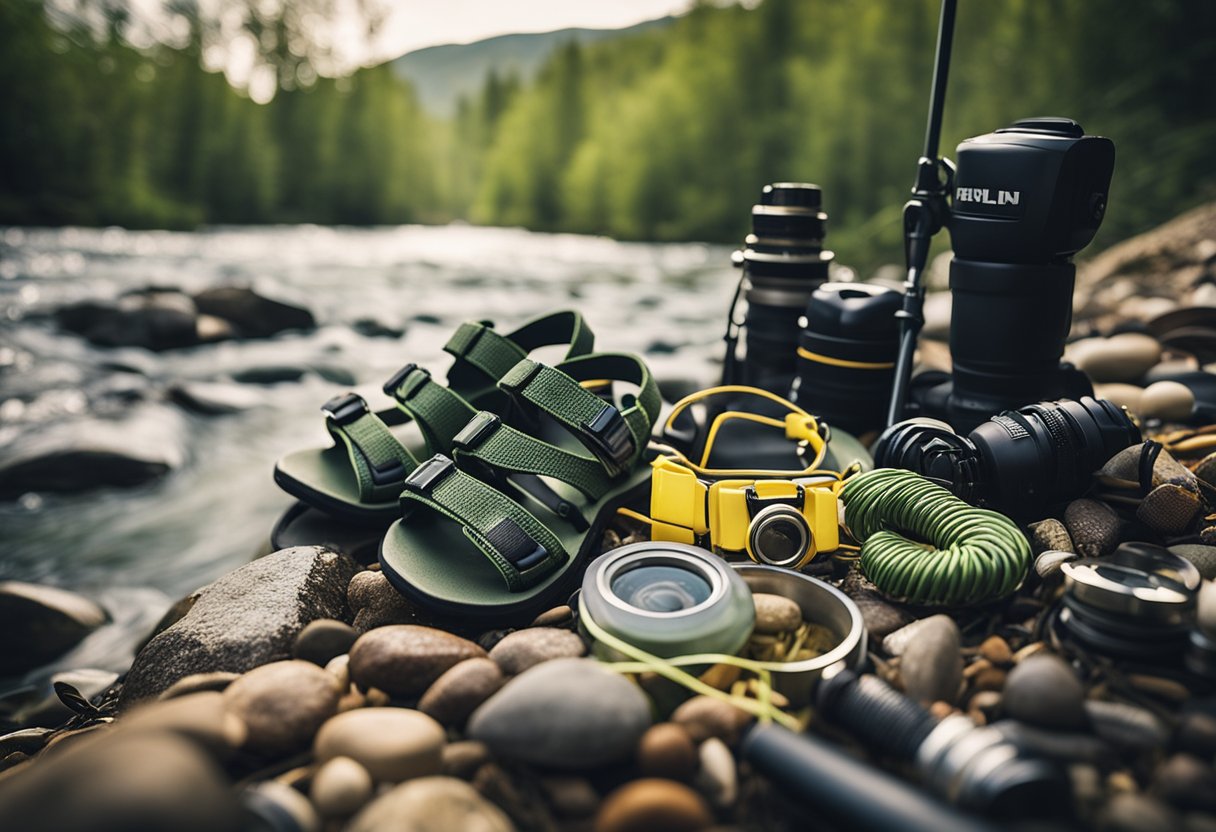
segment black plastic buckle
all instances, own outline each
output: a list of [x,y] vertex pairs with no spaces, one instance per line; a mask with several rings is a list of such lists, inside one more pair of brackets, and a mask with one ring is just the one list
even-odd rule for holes
[[347,426],[370,411],[365,400],[357,394],[349,392],[329,399],[321,408],[322,412],[338,426]]
[[796,509],[801,512],[805,505],[805,490],[801,484],[796,483],[796,494],[791,497],[771,497],[763,498],[758,495],[754,486],[747,487],[744,492],[747,509],[750,517],[754,517],[761,509],[771,505],[787,505]]
[[501,418],[495,414],[485,411],[479,411],[453,439],[452,443],[455,448],[468,451],[478,447],[495,431],[501,426]]
[[404,464],[398,460],[391,460],[379,466],[369,465],[370,472],[373,483],[378,486],[402,482],[406,473]]
[[549,551],[509,517],[505,517],[485,533],[485,539],[499,554],[521,572],[525,571],[544,562],[550,555]]
[[[383,390],[388,396],[398,397],[402,400],[408,400],[430,377],[429,371],[413,363],[408,363],[394,374],[383,386]],[[423,374],[421,378],[417,379],[409,388],[399,393],[399,389],[406,379],[416,370]]]
[[531,365],[526,373],[522,375],[519,379],[508,381],[513,371],[507,373],[507,377],[505,377],[498,382],[498,386],[502,389],[512,394],[517,393],[526,386],[540,373],[541,369],[544,365],[529,359],[523,359],[520,361],[530,361]]
[[606,404],[599,413],[584,425],[587,435],[592,441],[593,448],[602,458],[606,458],[619,468],[624,467],[636,450],[636,443],[620,411],[614,405]]
[[417,468],[405,479],[403,484],[406,489],[425,496],[430,494],[441,481],[456,470],[455,462],[448,457],[441,454],[437,454]]

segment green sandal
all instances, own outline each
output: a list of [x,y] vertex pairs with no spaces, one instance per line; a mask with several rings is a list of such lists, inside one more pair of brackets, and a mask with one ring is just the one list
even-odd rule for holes
[[585,355],[592,350],[595,336],[577,311],[561,311],[533,320],[508,335],[498,334],[489,322],[467,322],[461,325],[443,348],[456,358],[447,375],[448,386],[435,381],[427,370],[408,363],[384,385],[384,392],[395,400],[395,407],[374,413],[362,397],[352,392],[331,398],[322,408],[334,444],[327,448],[306,449],[289,454],[276,463],[274,477],[279,487],[299,500],[330,515],[355,523],[387,523],[399,514],[398,500],[404,479],[432,454],[451,453],[453,438],[479,410],[501,411],[509,401],[495,383],[531,352],[545,346],[568,345],[567,359]]
[[[523,620],[566,598],[576,586],[583,567],[618,508],[647,494],[651,469],[642,459],[661,405],[658,389],[642,359],[626,354],[597,354],[569,360],[553,367],[524,359],[498,385],[515,401],[516,424],[532,423],[527,433],[486,412],[478,413],[455,440],[454,459],[438,454],[416,469],[406,480],[401,499],[403,518],[391,525],[380,547],[381,571],[404,596],[436,613],[466,618],[489,618],[504,622]],[[620,410],[587,388],[601,380],[621,381],[637,386],[637,396],[624,396]],[[547,422],[565,428],[557,442],[536,438]]]

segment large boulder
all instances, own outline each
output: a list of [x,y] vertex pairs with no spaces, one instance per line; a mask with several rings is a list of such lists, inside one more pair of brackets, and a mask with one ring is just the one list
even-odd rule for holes
[[241,335],[248,337],[267,337],[286,330],[310,330],[316,325],[313,315],[306,309],[264,297],[246,287],[227,286],[211,288],[193,296],[199,312],[227,320],[236,326]]
[[116,302],[86,301],[69,305],[56,311],[55,316],[61,328],[80,335],[100,346],[137,346],[159,351],[198,344],[197,310],[190,296],[174,291],[148,291],[122,297]]
[[77,644],[86,636],[108,620],[106,612],[91,600],[63,589],[13,581],[2,581],[0,585],[0,632],[5,633],[5,647],[0,653],[0,677],[24,672],[53,660]]
[[291,658],[292,645],[299,631],[311,621],[322,618],[350,620],[345,588],[358,568],[351,558],[320,547],[300,547],[278,551],[234,571],[199,591],[185,615],[151,640],[137,656],[124,684],[120,702],[122,707],[157,695],[182,678],[191,674],[224,671],[242,673],[260,665]]
[[12,498],[27,492],[76,492],[106,486],[130,487],[155,479],[179,467],[185,462],[184,423],[181,415],[171,408],[151,404],[139,406],[117,418],[86,417],[62,421],[18,435],[0,448],[0,498]]

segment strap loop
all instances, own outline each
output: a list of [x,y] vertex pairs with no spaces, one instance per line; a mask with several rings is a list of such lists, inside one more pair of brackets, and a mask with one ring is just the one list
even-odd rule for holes
[[332,398],[323,405],[327,428],[337,443],[345,447],[356,476],[361,500],[367,502],[382,502],[395,497],[403,480],[417,465],[417,460],[396,438],[380,418],[372,412],[363,398],[353,393],[346,393]]

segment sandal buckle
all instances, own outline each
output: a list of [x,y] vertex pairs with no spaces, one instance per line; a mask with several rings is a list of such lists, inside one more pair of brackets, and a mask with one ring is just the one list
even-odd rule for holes
[[[426,369],[420,367],[416,364],[411,362],[402,367],[383,385],[383,390],[387,395],[407,400],[430,378],[430,372]],[[400,389],[405,382],[416,370],[422,375],[417,378],[404,390]]]
[[452,443],[455,448],[467,451],[473,450],[480,446],[489,436],[501,426],[501,417],[487,411],[479,411],[453,439]]
[[623,468],[635,452],[636,443],[620,411],[613,405],[605,404],[598,414],[589,421],[584,426],[597,454],[610,461],[619,468]]
[[379,466],[369,466],[372,480],[376,486],[380,486],[402,482],[406,473],[405,465],[400,460],[391,460]]
[[322,412],[338,426],[345,427],[371,411],[365,400],[357,394],[349,392],[335,396],[327,401],[321,408]]
[[448,457],[441,454],[437,454],[417,468],[403,482],[405,489],[424,495],[429,495],[440,482],[456,470],[454,461]]
[[486,540],[506,560],[521,573],[548,560],[551,553],[509,517],[505,517],[485,534]]

